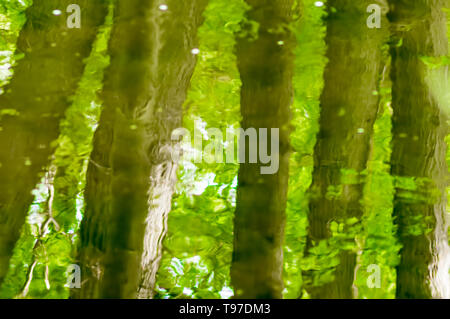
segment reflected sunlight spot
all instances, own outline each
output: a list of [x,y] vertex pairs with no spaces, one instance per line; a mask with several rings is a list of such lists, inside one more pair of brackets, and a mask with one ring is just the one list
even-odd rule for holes
[[186,286],[183,290],[183,294],[186,295],[191,296],[193,294],[193,290],[189,288],[186,288]]
[[322,7],[324,4],[325,3],[321,1],[317,1],[313,4],[317,7]]
[[201,51],[197,48],[195,48],[191,50],[191,53],[195,55],[198,55],[200,52]]
[[58,16],[62,14],[62,11],[58,9],[56,9],[52,11],[53,15]]
[[8,17],[2,14],[0,14],[0,29],[9,31],[11,28],[11,22]]
[[198,196],[202,195],[205,191],[207,187],[212,186],[217,186],[218,184],[214,182],[216,175],[213,173],[208,173],[201,179],[197,181],[194,181],[194,188],[192,192],[193,195],[197,195]]
[[232,289],[228,287],[224,287],[219,293],[222,299],[229,299],[234,296],[234,293]]
[[164,4],[161,4],[159,7],[160,10],[163,11],[167,11],[168,10],[168,6]]
[[83,195],[79,194],[76,199],[76,219],[79,225],[81,222],[83,218],[83,214],[82,210],[84,206],[84,199]]

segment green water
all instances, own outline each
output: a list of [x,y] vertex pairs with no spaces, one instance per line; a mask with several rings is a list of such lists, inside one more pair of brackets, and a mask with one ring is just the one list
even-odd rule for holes
[[[235,297],[250,298],[450,298],[450,250],[448,246],[448,118],[450,101],[448,25],[450,21],[448,1],[416,0],[414,4],[401,0],[380,1],[380,28],[369,28],[367,7],[374,1],[320,0],[198,0],[182,3],[173,0],[161,1],[114,0],[78,1],[82,9],[80,30],[66,27],[68,0],[0,1],[0,298],[182,298],[215,299]],[[173,129],[180,128],[203,139],[202,154],[214,138],[209,130],[237,132],[241,128],[280,128],[279,170],[274,175],[260,175],[261,162],[197,161],[188,140],[184,140],[185,155],[177,162],[171,157]],[[72,263],[81,266],[81,288],[69,288],[67,269]],[[222,154],[230,149],[227,141],[220,141]]]

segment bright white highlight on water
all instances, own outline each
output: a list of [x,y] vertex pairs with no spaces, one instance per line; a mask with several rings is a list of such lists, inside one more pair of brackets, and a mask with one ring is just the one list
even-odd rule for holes
[[313,4],[317,7],[322,7],[324,4],[325,3],[321,1],[317,1]]
[[168,10],[168,6],[164,4],[161,4],[159,7],[160,10],[163,11],[167,11]]
[[193,290],[189,288],[187,288],[185,287],[183,291],[183,294],[189,296],[191,296],[193,294]]
[[53,15],[58,16],[62,14],[62,11],[58,9],[56,9],[52,11]]
[[191,50],[191,53],[195,55],[198,55],[200,52],[201,51],[197,48],[195,48]]
[[234,296],[234,294],[232,289],[228,287],[224,287],[219,293],[220,294],[222,299],[229,299]]

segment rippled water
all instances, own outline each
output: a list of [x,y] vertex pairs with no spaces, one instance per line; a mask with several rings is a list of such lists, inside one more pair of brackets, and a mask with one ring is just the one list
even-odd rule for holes
[[[448,188],[448,119],[450,107],[448,17],[443,1],[362,1],[333,0],[323,1],[195,0],[183,4],[174,0],[141,2],[137,0],[79,1],[81,28],[74,28],[78,13],[68,0],[26,1],[0,1],[0,297],[15,298],[187,298],[450,298],[450,268]],[[66,278],[69,265],[81,266],[81,289],[74,289]],[[240,128],[258,131],[253,140],[250,130],[245,148],[235,138]],[[276,171],[265,175],[261,169],[270,165],[264,158],[276,162]],[[184,143],[175,142],[172,133],[184,127]],[[262,143],[261,129],[267,129],[267,141],[276,139],[277,146]],[[250,154],[241,161],[237,153]]]

